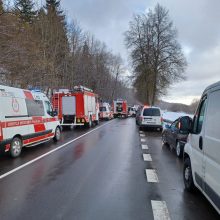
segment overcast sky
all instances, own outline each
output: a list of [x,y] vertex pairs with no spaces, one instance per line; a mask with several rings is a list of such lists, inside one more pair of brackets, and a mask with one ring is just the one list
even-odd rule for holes
[[83,29],[90,31],[98,39],[105,42],[109,48],[115,53],[120,53],[124,60],[128,60],[128,53],[125,47],[123,34],[128,28],[128,24],[134,13],[142,13],[155,6],[157,2],[164,6],[169,10],[171,19],[178,30],[178,37],[188,61],[188,67],[186,71],[187,80],[177,84],[170,89],[168,95],[163,99],[172,102],[177,102],[190,103],[193,98],[200,96],[205,87],[212,83],[220,80],[220,30],[219,26],[220,16],[220,0],[172,0],[87,0],[61,0],[61,4],[67,14],[69,19],[77,19]]

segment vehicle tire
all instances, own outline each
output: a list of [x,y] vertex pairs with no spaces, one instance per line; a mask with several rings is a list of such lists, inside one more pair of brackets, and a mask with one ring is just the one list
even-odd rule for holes
[[163,145],[168,145],[168,143],[167,143],[165,134],[163,132],[162,137],[162,141]]
[[69,128],[69,130],[74,130],[75,126],[74,125],[70,125]]
[[95,125],[99,125],[99,120],[96,120],[95,123]]
[[22,148],[23,147],[22,140],[20,138],[16,137],[14,138],[13,139],[11,143],[10,149],[10,153],[11,157],[15,158],[19,156],[21,154]]
[[189,158],[186,158],[184,162],[183,174],[185,189],[190,192],[193,192],[195,189],[195,187],[193,179],[191,166],[191,162]]
[[61,139],[61,130],[58,126],[55,131],[55,134],[53,139],[56,143],[57,142]]
[[88,124],[87,123],[88,128],[91,128],[93,124],[91,116],[90,116]]
[[176,146],[176,154],[178,158],[181,158],[183,155],[183,148],[180,143],[181,142],[177,141]]

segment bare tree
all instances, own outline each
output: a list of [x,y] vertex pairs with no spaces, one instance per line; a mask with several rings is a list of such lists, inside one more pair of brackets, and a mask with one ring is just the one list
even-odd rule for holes
[[149,10],[147,14],[137,15],[134,18],[130,23],[129,29],[125,34],[125,40],[127,47],[131,53],[131,58],[133,66],[135,80],[134,85],[140,96],[141,101],[153,105],[160,96],[166,94],[166,91],[172,83],[184,78],[183,74],[186,66],[186,61],[181,49],[181,47],[177,40],[177,32],[173,25],[172,21],[170,21],[168,10],[158,4],[157,4],[154,10],[155,11]]

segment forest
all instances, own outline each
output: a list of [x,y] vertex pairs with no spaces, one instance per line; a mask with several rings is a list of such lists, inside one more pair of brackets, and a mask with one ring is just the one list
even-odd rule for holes
[[131,104],[135,104],[134,92],[125,73],[125,67],[122,58],[118,55],[113,54],[110,49],[102,42],[96,39],[92,34],[81,28],[78,21],[74,20],[69,22],[60,4],[60,0],[46,0],[46,4],[38,8],[33,0],[14,0],[13,4],[7,5],[5,1],[0,0],[0,83],[5,85],[29,89],[36,88],[43,90],[49,96],[56,90],[61,88],[72,89],[76,85],[82,85],[92,89],[105,101],[111,101],[117,98],[126,98]]

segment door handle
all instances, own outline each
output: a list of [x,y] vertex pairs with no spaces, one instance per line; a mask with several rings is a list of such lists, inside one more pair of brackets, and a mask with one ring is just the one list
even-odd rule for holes
[[201,151],[203,148],[203,138],[204,137],[200,136],[199,141],[199,147]]

